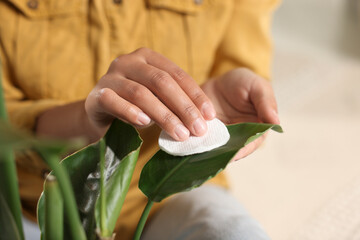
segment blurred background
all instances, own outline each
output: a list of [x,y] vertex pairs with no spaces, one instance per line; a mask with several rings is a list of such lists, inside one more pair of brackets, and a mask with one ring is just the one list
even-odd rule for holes
[[273,26],[274,47],[273,82],[278,101],[281,123],[285,131],[284,134],[271,133],[263,147],[247,158],[237,162],[227,169],[235,195],[264,227],[273,240],[360,240],[360,234],[360,50],[360,0],[284,0],[276,11]]

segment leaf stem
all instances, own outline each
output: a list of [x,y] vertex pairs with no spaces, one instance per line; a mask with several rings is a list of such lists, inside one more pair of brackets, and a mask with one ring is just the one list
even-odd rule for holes
[[139,240],[140,238],[144,227],[150,211],[152,207],[154,202],[149,199],[148,198],[148,202],[144,209],[144,210],[140,219],[137,226],[134,237],[134,240]]
[[45,184],[44,190],[45,200],[45,223],[44,240],[63,240],[63,213],[64,215],[63,208],[63,201],[58,184],[55,176],[49,175]]
[[10,209],[4,197],[0,191],[0,210],[1,208],[0,217],[0,230],[1,232],[0,239],[6,239],[21,240],[17,225],[16,224]]
[[105,151],[106,147],[105,144],[105,140],[102,138],[100,141],[100,195],[99,199],[100,203],[100,228],[101,236],[104,237],[108,237],[112,235],[110,234],[106,222],[106,214],[107,216],[106,209],[106,201],[105,182],[105,178],[104,174],[105,170]]
[[55,175],[59,185],[64,202],[64,208],[66,213],[66,217],[70,227],[72,236],[72,239],[81,240],[86,240],[86,236],[83,227],[81,223],[73,190],[71,184],[69,176],[65,169],[59,163],[59,157],[55,155],[48,152],[39,150],[43,156],[46,162],[53,171],[54,175]]
[[[19,191],[15,161],[14,153],[13,153],[12,149],[9,149],[0,154],[0,181],[1,183],[0,187],[0,191],[4,197],[10,209],[17,226],[20,237],[24,239],[23,229],[21,215],[21,207]],[[5,104],[5,100],[3,95],[2,80],[1,61],[0,64],[0,120],[7,121],[7,114]]]

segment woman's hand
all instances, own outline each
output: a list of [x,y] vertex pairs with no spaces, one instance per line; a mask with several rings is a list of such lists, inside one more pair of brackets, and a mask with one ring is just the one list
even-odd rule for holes
[[203,135],[207,130],[206,120],[214,119],[216,112],[210,100],[192,78],[176,65],[163,56],[149,49],[141,48],[129,54],[120,56],[114,60],[110,66],[108,71],[99,81],[87,98],[85,104],[85,109],[91,124],[97,131],[100,138],[103,135],[114,118],[118,118],[131,124],[138,126],[147,126],[152,120],[157,124],[176,140],[182,141],[187,139],[190,134],[197,136]]
[[[275,124],[279,124],[279,120],[277,112],[277,105],[272,88],[269,82],[247,69],[243,68],[239,68],[231,71],[219,77],[212,79],[203,85],[202,88],[207,95],[211,100],[216,110],[218,118],[227,124],[233,124],[243,122],[261,122]],[[242,158],[253,152],[261,143],[266,135],[249,144],[240,150],[234,158],[233,160],[237,160]]]

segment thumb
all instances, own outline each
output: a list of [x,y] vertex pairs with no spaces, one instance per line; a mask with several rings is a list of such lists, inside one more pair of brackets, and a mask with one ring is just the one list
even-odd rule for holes
[[275,124],[279,124],[280,122],[278,115],[277,105],[273,90],[269,82],[268,83],[265,79],[259,78],[259,82],[258,80],[252,87],[252,91],[250,93],[250,98],[257,112],[258,117],[261,122]]

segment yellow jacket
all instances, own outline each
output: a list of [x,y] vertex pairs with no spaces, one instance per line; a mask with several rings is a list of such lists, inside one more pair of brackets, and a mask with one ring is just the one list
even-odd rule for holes
[[[270,17],[277,0],[0,0],[0,55],[3,66],[3,82],[7,107],[11,121],[19,127],[33,129],[37,116],[45,110],[61,104],[86,98],[98,79],[106,72],[110,62],[119,55],[128,53],[140,47],[147,47],[164,55],[188,72],[200,85],[210,77],[222,74],[237,67],[246,67],[269,79],[271,48],[269,36]],[[145,140],[124,206],[117,224],[118,238],[130,240],[146,201],[144,196],[137,187],[140,171],[145,163],[157,149],[155,145],[158,129],[154,127],[143,130],[141,134]],[[20,190],[24,211],[34,216],[37,198],[42,190],[42,173],[46,166],[30,153],[25,153],[17,158]],[[220,174],[213,180],[219,184],[225,184],[224,176]]]

